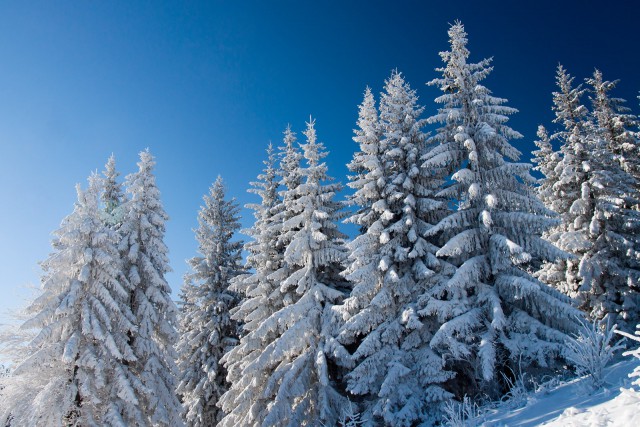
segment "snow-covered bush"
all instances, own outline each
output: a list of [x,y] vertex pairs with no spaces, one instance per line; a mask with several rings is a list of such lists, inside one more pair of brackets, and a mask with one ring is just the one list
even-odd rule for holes
[[[627,392],[640,398],[640,366],[637,366],[634,370],[629,376],[631,378],[636,378],[632,383],[632,385],[636,386],[636,389],[623,389],[623,391]],[[630,339],[637,342],[640,342],[640,324],[636,326],[635,335],[630,334],[623,331],[614,330],[614,332]],[[624,352],[623,355],[626,356],[630,355],[636,357],[634,358],[640,359],[640,345],[638,348]]]
[[565,375],[559,374],[561,375],[547,375],[535,383],[535,388],[534,386],[535,393],[539,393],[545,395],[556,389],[560,385],[566,381]]
[[512,379],[504,373],[502,373],[503,378],[509,390],[502,398],[501,401],[512,408],[519,408],[525,405],[528,395],[528,390],[526,376],[524,373],[520,372],[516,377]]
[[459,402],[452,400],[447,401],[443,406],[444,411],[443,420],[445,424],[450,427],[475,427],[481,424],[479,406],[471,400],[468,396],[464,396],[462,402]]
[[594,389],[600,388],[604,382],[603,370],[608,363],[612,358],[615,352],[623,347],[620,342],[612,343],[615,330],[615,325],[611,325],[607,318],[600,320],[595,320],[591,323],[585,320],[581,320],[582,326],[574,338],[567,342],[567,347],[565,353],[566,358],[575,365],[578,375],[585,375],[589,378],[591,385]]
[[339,427],[357,427],[361,426],[365,424],[365,419],[363,419],[362,414],[358,410],[357,406],[356,406],[348,399],[348,404],[343,408],[339,420]]

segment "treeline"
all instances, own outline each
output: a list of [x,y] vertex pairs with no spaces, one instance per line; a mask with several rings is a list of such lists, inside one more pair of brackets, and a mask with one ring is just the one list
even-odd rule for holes
[[[21,332],[6,339],[16,364],[3,390],[0,408],[5,425],[284,426],[435,425],[443,422],[443,408],[454,400],[498,399],[509,392],[515,375],[560,375],[569,363],[566,344],[584,321],[605,319],[630,332],[640,320],[640,264],[639,139],[637,119],[612,92],[616,82],[605,81],[599,71],[578,86],[564,68],[558,67],[552,131],[540,126],[534,161],[543,178],[537,179],[512,142],[522,136],[507,124],[514,110],[482,84],[492,69],[490,59],[470,63],[465,28],[458,22],[449,28],[449,50],[440,53],[443,65],[429,85],[440,89],[437,113],[425,119],[417,97],[400,72],[393,71],[378,99],[367,88],[360,108],[354,139],[358,147],[349,165],[347,202],[335,200],[342,187],[332,179],[323,160],[328,154],[310,119],[300,142],[291,128],[286,128],[282,147],[267,147],[263,170],[249,190],[258,196],[248,243],[238,241],[239,207],[226,193],[221,177],[215,181],[199,213],[196,234],[199,254],[190,260],[177,309],[164,276],[169,269],[164,234],[165,215],[152,171],[154,160],[148,151],[141,153],[138,171],[126,177],[124,191],[111,157],[102,176],[92,175],[87,189],[78,188],[78,201],[55,235],[52,254],[43,264],[42,293],[31,305]],[[340,220],[357,225],[358,233],[352,240],[339,231]],[[427,124],[437,128],[431,136],[424,131]]]

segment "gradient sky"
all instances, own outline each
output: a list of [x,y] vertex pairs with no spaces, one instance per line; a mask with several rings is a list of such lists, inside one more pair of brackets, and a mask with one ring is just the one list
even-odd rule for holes
[[[1,1],[0,14],[0,323],[7,318],[4,312],[24,305],[26,285],[39,286],[39,262],[47,257],[52,232],[73,209],[76,182],[84,184],[91,171],[100,170],[113,152],[123,177],[136,169],[137,153],[148,146],[157,159],[156,174],[164,205],[170,216],[166,238],[174,271],[167,277],[174,291],[179,290],[187,259],[195,254],[194,228],[201,199],[219,173],[225,179],[229,192],[243,204],[255,200],[245,191],[260,169],[268,141],[278,146],[287,123],[300,135],[310,115],[317,119],[318,135],[330,151],[330,174],[345,182],[346,166],[355,148],[351,138],[363,92],[368,84],[377,94],[393,68],[399,69],[419,95],[427,116],[434,113],[437,90],[424,84],[438,75],[433,69],[441,65],[438,52],[447,49],[447,27],[459,18],[468,32],[472,61],[493,55],[495,70],[485,82],[495,95],[509,99],[508,105],[521,110],[509,123],[526,137],[516,144],[528,160],[538,123],[548,124],[553,117],[550,109],[556,65],[560,62],[579,80],[591,75],[595,66],[603,71],[605,79],[622,79],[616,93],[638,112],[640,53],[638,31],[640,8],[637,1],[469,1],[441,2],[419,1],[270,1],[161,2],[157,1]],[[244,225],[249,226],[252,214],[244,209]]]

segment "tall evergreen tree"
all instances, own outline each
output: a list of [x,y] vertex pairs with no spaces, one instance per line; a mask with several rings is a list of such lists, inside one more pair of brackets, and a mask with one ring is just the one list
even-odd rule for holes
[[559,151],[554,151],[550,137],[545,127],[540,125],[537,132],[538,140],[534,141],[539,150],[532,151],[534,156],[532,160],[537,166],[532,168],[542,174],[542,178],[538,181],[537,194],[541,201],[550,209],[555,211],[554,206],[557,200],[556,194],[553,187],[556,182],[560,172],[561,157]]
[[181,297],[183,302],[180,326],[181,337],[177,347],[179,356],[180,382],[177,391],[182,398],[186,425],[197,427],[213,426],[222,419],[223,413],[216,405],[220,397],[228,388],[225,370],[220,362],[222,356],[238,343],[238,325],[230,316],[230,310],[237,305],[239,295],[229,290],[231,280],[242,272],[241,261],[242,242],[232,240],[240,227],[238,214],[239,208],[234,199],[226,200],[222,179],[218,176],[198,215],[199,226],[196,233],[200,255],[189,260],[192,272],[186,275]]
[[[223,426],[251,425],[276,426],[334,425],[340,413],[342,401],[329,376],[328,345],[332,335],[331,305],[341,299],[343,292],[335,287],[341,282],[339,274],[344,256],[340,233],[335,222],[339,217],[340,204],[332,200],[340,185],[328,184],[327,167],[321,160],[326,156],[323,145],[317,142],[314,123],[310,122],[305,133],[307,141],[303,146],[306,167],[291,172],[300,177],[300,184],[284,191],[283,198],[287,212],[286,219],[282,225],[281,235],[291,239],[285,250],[284,259],[289,275],[284,277],[275,291],[284,302],[284,306],[260,324],[252,334],[263,341],[256,358],[242,367],[243,381],[234,383],[228,397],[223,395],[223,407],[228,404],[231,410],[222,422]],[[244,412],[237,411],[238,406],[245,408]],[[262,399],[268,400],[269,405],[263,405]],[[233,392],[238,387],[242,393]]]
[[591,112],[582,104],[581,97],[586,91],[580,86],[572,88],[572,79],[563,68],[558,67],[558,92],[554,93],[555,121],[563,126],[552,136],[561,142],[562,160],[558,168],[560,173],[551,179],[553,192],[548,204],[562,215],[562,223],[549,233],[548,239],[564,250],[574,255],[572,259],[544,265],[538,276],[577,300],[581,308],[596,320],[610,314],[622,328],[630,330],[639,320],[640,261],[638,238],[639,231],[638,202],[638,182],[635,176],[638,170],[638,159],[632,154],[638,150],[638,142],[630,129],[637,121],[623,106],[624,100],[610,97],[616,82],[604,81],[601,73],[596,69],[593,78],[587,80],[591,102]]
[[139,380],[136,393],[141,413],[126,412],[125,419],[128,424],[163,426],[174,426],[183,424],[180,417],[181,407],[175,392],[177,371],[175,363],[177,356],[173,347],[177,340],[177,308],[170,297],[171,290],[164,276],[170,269],[167,256],[168,250],[164,242],[165,222],[168,217],[162,206],[153,171],[155,162],[148,149],[140,153],[139,171],[126,177],[126,187],[131,199],[124,206],[125,214],[119,230],[121,235],[120,250],[124,260],[124,271],[132,287],[130,304],[138,330],[128,333],[137,361],[128,367]]
[[[247,253],[245,269],[251,272],[240,275],[232,281],[231,288],[244,297],[243,302],[240,306],[233,310],[233,318],[241,322],[244,331],[251,332],[264,320],[270,316],[281,303],[272,299],[271,295],[277,285],[269,276],[282,265],[283,253],[277,246],[278,236],[273,225],[277,222],[276,215],[276,208],[280,205],[277,161],[276,154],[271,143],[266,150],[267,158],[264,162],[265,167],[262,173],[258,175],[258,181],[252,182],[252,187],[248,191],[260,197],[261,203],[253,203],[245,206],[254,211],[255,222],[253,227],[242,232],[251,237],[251,241],[245,243],[244,248]],[[240,348],[236,348],[233,352],[239,352]]]
[[582,280],[580,292],[587,295],[580,296],[593,318],[601,318],[608,314],[612,315],[621,328],[631,331],[640,320],[640,235],[640,213],[634,209],[640,202],[638,175],[640,162],[638,155],[639,144],[630,128],[636,124],[636,119],[623,104],[624,100],[611,97],[610,91],[614,89],[617,82],[604,81],[601,71],[596,70],[592,78],[586,80],[590,87],[591,109],[591,119],[589,123],[589,136],[593,141],[589,188],[592,200],[593,214],[589,220],[588,236],[593,243],[592,249],[582,258],[579,271]]
[[120,412],[123,406],[136,403],[131,380],[125,365],[136,360],[124,331],[136,331],[127,303],[129,285],[122,275],[116,233],[104,224],[99,203],[101,180],[96,176],[91,176],[88,190],[77,188],[78,198],[73,213],[63,220],[60,228],[54,233],[53,252],[43,264],[42,293],[27,309],[33,317],[22,325],[22,329],[36,329],[37,334],[27,347],[28,356],[15,370],[16,380],[11,382],[12,387],[3,398],[4,424],[10,412],[16,425],[66,425],[70,426],[127,425]]
[[[545,200],[546,206],[558,213],[561,221],[554,227],[545,233],[545,238],[561,249],[574,255],[586,249],[588,245],[584,239],[585,221],[571,206],[584,195],[588,198],[587,192],[583,194],[582,183],[587,179],[588,165],[590,154],[585,128],[588,118],[588,112],[581,99],[585,92],[581,85],[573,87],[574,80],[560,64],[556,74],[557,91],[553,93],[553,110],[556,116],[553,122],[561,128],[549,138],[559,141],[561,162],[558,166],[554,182],[550,186],[550,193]],[[544,264],[537,276],[544,282],[572,297],[576,297],[580,284],[580,279],[578,274],[579,258],[572,257],[567,259],[560,259]]]
[[437,327],[433,318],[420,318],[417,310],[422,295],[442,279],[448,267],[435,258],[437,247],[425,238],[426,233],[441,218],[446,206],[433,195],[440,182],[419,166],[425,150],[424,120],[420,119],[423,108],[418,106],[416,94],[397,71],[387,80],[380,104],[380,118],[377,117],[372,95],[367,91],[360,112],[355,140],[361,146],[350,166],[353,170],[355,166],[364,171],[352,178],[350,185],[357,190],[351,199],[360,209],[349,219],[361,227],[362,232],[350,245],[349,265],[345,274],[354,286],[352,294],[339,309],[344,321],[337,339],[344,345],[355,348],[352,357],[355,367],[347,376],[347,390],[354,395],[363,395],[366,403],[365,418],[393,426],[410,426],[418,422],[434,421],[435,405],[450,396],[440,385],[453,375],[444,369],[444,360],[432,350],[429,344]]
[[640,192],[640,155],[640,142],[636,133],[632,130],[639,126],[640,122],[630,109],[624,105],[626,101],[621,98],[612,97],[611,92],[617,85],[618,81],[604,81],[601,71],[595,70],[592,78],[586,80],[591,88],[592,120],[597,128],[596,133],[604,142],[607,148],[613,155],[616,161],[625,172],[631,175],[634,181],[632,191]]
[[468,64],[467,40],[463,25],[458,22],[449,29],[450,50],[440,54],[445,64],[439,71],[443,74],[429,83],[444,92],[435,101],[443,106],[429,121],[442,124],[433,140],[440,143],[424,157],[424,168],[448,172],[449,180],[440,194],[449,198],[458,207],[430,230],[429,234],[446,231],[450,236],[437,254],[456,265],[457,270],[450,280],[434,289],[421,313],[437,316],[442,325],[431,341],[432,347],[445,354],[458,376],[456,394],[477,393],[485,381],[491,383],[509,362],[524,361],[524,367],[533,362],[544,367],[561,352],[562,345],[567,338],[563,331],[573,330],[571,319],[580,313],[570,306],[568,298],[535,279],[529,272],[529,262],[533,259],[554,259],[563,253],[540,238],[542,232],[555,223],[549,210],[537,199],[531,186],[536,181],[529,173],[531,164],[515,163],[521,154],[508,141],[522,136],[507,126],[508,115],[515,113],[515,109],[505,106],[506,100],[494,97],[480,82],[491,72],[490,59]]
[[358,144],[359,150],[355,152],[353,158],[347,167],[354,175],[350,176],[348,186],[355,190],[353,195],[348,196],[348,205],[357,206],[358,212],[346,220],[360,227],[360,231],[366,231],[374,221],[372,217],[372,204],[380,198],[377,181],[382,178],[383,172],[380,145],[381,134],[377,109],[375,105],[375,100],[372,91],[368,86],[365,91],[363,102],[359,107],[358,125],[353,140]]
[[[262,203],[247,206],[254,210],[255,225],[250,229],[243,232],[253,238],[244,247],[248,253],[246,267],[249,273],[238,276],[231,288],[243,296],[242,304],[235,309],[232,317],[243,325],[244,332],[238,345],[223,357],[223,362],[228,372],[229,390],[220,398],[221,407],[227,415],[220,424],[229,426],[242,425],[258,425],[264,416],[270,401],[270,396],[263,396],[262,391],[268,379],[268,371],[262,372],[260,376],[254,371],[255,376],[244,375],[245,368],[255,366],[263,351],[274,339],[274,335],[264,335],[260,328],[263,323],[283,307],[284,301],[279,290],[280,284],[274,277],[274,273],[283,267],[284,257],[284,250],[280,244],[282,217],[284,206],[278,192],[280,171],[287,170],[287,178],[299,173],[300,154],[296,142],[295,135],[288,126],[284,134],[284,146],[280,148],[281,157],[280,168],[277,167],[277,158],[271,146],[268,147],[265,168],[249,191],[258,195]],[[299,180],[288,180],[281,185],[299,183]]]

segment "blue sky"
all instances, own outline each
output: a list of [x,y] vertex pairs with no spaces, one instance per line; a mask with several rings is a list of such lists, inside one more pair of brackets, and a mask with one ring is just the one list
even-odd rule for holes
[[[0,9],[0,313],[23,305],[25,285],[38,285],[40,270],[38,264],[49,252],[50,234],[73,208],[76,181],[84,184],[91,171],[101,168],[113,152],[123,176],[135,170],[137,153],[148,146],[157,159],[157,179],[169,217],[166,239],[174,272],[167,277],[176,291],[187,266],[184,260],[194,255],[196,246],[192,231],[202,196],[220,173],[241,204],[254,200],[245,191],[260,169],[266,145],[271,140],[277,145],[288,122],[300,134],[310,114],[317,119],[318,136],[332,153],[328,159],[331,174],[345,183],[346,164],[356,147],[351,138],[362,93],[368,84],[377,94],[393,68],[398,68],[418,93],[427,115],[434,114],[437,91],[423,84],[437,75],[433,68],[440,66],[439,51],[447,49],[447,25],[459,18],[467,27],[472,60],[493,56],[495,69],[485,85],[520,111],[509,123],[526,137],[517,143],[528,159],[538,123],[549,124],[555,68],[560,61],[580,80],[600,68],[607,79],[622,79],[616,94],[627,99],[636,113],[640,59],[637,28],[640,9],[634,2],[558,1],[515,2],[475,1],[438,2],[418,1],[271,1],[222,2],[98,1],[2,1]],[[251,214],[244,210],[244,225],[250,225]]]

